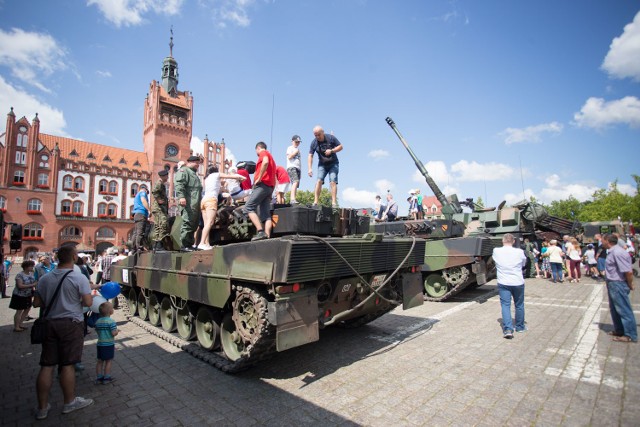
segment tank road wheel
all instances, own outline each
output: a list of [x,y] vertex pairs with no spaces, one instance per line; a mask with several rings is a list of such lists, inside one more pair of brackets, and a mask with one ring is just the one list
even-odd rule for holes
[[160,326],[160,303],[158,300],[158,295],[155,293],[151,293],[148,300],[148,311],[149,323],[155,326]]
[[140,292],[138,295],[137,300],[137,309],[139,316],[142,320],[147,320],[148,316],[148,300],[143,293],[144,292]]
[[181,338],[187,341],[193,340],[196,336],[195,325],[195,318],[191,313],[186,303],[185,303],[183,307],[176,310],[176,326],[178,334]]
[[220,328],[215,320],[213,311],[207,307],[201,307],[198,311],[196,317],[196,323],[195,328],[198,341],[201,347],[207,350],[213,350],[219,345],[219,332]]
[[448,284],[445,280],[440,274],[432,273],[427,276],[424,280],[424,287],[426,294],[430,297],[435,298],[439,298],[444,296],[448,292],[449,288]]
[[241,358],[245,351],[245,342],[237,331],[231,313],[227,313],[224,317],[221,325],[220,334],[222,349],[229,360],[235,361]]
[[176,329],[176,311],[172,304],[171,300],[169,296],[165,296],[161,302],[160,315],[162,329],[168,332],[174,332]]
[[129,290],[127,297],[127,303],[131,316],[135,316],[137,312],[137,299],[138,297],[135,288],[131,287]]

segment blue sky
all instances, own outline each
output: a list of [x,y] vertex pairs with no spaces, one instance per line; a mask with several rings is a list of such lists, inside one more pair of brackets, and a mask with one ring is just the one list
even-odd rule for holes
[[[17,115],[32,119],[38,111],[43,132],[142,151],[142,108],[150,80],[160,78],[162,59],[168,55],[169,29],[174,28],[174,55],[179,65],[179,89],[191,91],[194,97],[194,145],[204,137],[225,142],[236,158],[253,161],[255,142],[264,140],[280,164],[293,133],[301,135],[305,151],[313,137],[312,128],[319,123],[341,141],[339,199],[342,206],[369,206],[374,196],[390,190],[403,199],[413,187],[432,193],[384,119],[390,115],[445,194],[456,193],[462,198],[481,196],[490,205],[521,200],[525,194],[546,202],[573,196],[583,201],[616,179],[621,190],[632,195],[636,189],[630,174],[640,174],[640,1],[518,1],[244,0],[99,0],[58,2],[28,1],[0,1],[0,113],[13,106]],[[304,159],[302,189],[312,189],[314,181],[308,177]]]

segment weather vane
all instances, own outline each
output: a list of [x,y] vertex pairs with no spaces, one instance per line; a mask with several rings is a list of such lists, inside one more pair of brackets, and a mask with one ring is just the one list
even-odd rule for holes
[[174,45],[173,42],[173,25],[171,25],[170,30],[171,35],[170,40],[170,45],[169,43],[170,49],[170,57],[172,57],[172,49]]

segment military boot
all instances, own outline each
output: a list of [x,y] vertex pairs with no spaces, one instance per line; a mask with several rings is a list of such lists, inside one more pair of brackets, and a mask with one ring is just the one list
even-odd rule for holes
[[157,241],[154,243],[153,250],[156,251],[161,251],[165,250],[162,242],[161,241]]

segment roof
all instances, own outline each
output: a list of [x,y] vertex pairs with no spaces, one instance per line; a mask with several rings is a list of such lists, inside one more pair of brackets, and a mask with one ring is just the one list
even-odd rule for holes
[[149,167],[146,154],[142,152],[110,146],[79,140],[40,133],[39,139],[49,150],[53,150],[57,142],[58,143],[61,158],[79,162],[92,163],[98,165],[117,168],[144,171],[149,171]]

